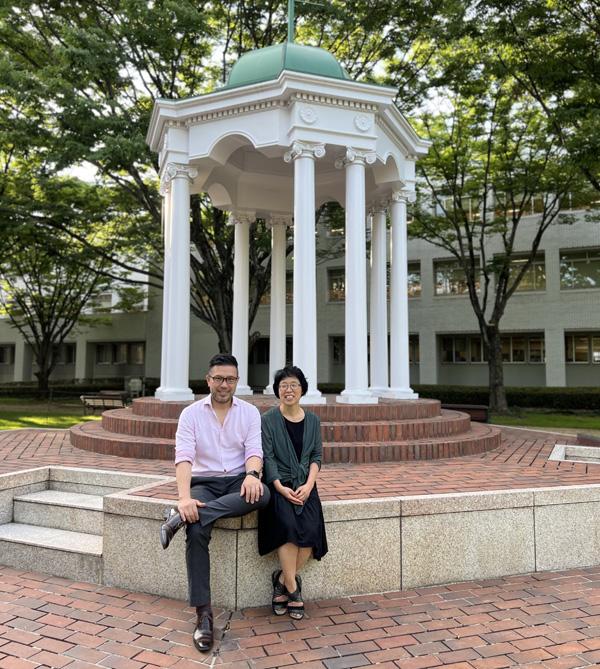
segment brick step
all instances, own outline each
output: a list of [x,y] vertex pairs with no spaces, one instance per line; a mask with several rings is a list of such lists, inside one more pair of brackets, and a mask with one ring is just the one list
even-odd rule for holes
[[455,411],[443,411],[440,416],[415,420],[393,421],[371,421],[346,423],[342,422],[321,422],[323,443],[352,442],[387,442],[444,437],[468,432],[471,424],[470,417],[466,414]]
[[83,533],[19,523],[0,524],[0,554],[2,564],[15,567],[21,570],[37,570],[74,580],[99,583],[102,575],[102,537],[93,534]]
[[110,432],[104,429],[99,422],[89,422],[76,425],[70,428],[70,435],[71,443],[74,447],[84,450],[102,454],[136,458],[166,460],[172,461],[174,457],[175,443],[174,439],[167,439],[121,434]]
[[[343,422],[383,420],[404,420],[430,418],[440,415],[441,404],[438,400],[430,399],[406,400],[381,400],[377,405],[352,405],[336,403],[334,395],[327,395],[327,404],[321,405],[307,405],[307,407],[319,416],[323,422]],[[152,397],[136,398],[131,405],[132,412],[136,415],[157,418],[177,419],[184,408],[192,402],[163,402]],[[260,395],[242,398],[255,404],[260,411],[264,412],[276,404],[278,400]]]
[[[324,462],[339,463],[345,462],[356,463],[411,460],[423,460],[455,457],[480,453],[497,448],[501,442],[501,434],[498,428],[487,425],[473,423],[468,431],[458,434],[444,437],[390,441],[340,442],[324,444]],[[72,444],[76,447],[93,452],[126,457],[167,460],[172,461],[174,456],[174,440],[119,434],[107,431],[99,423],[91,422],[72,427],[70,431]]]
[[[386,421],[378,420],[360,422],[356,421],[346,422],[339,421],[331,422],[322,422],[322,437],[324,442],[371,441],[380,441],[414,439],[446,436],[467,431],[471,425],[469,415],[455,411],[443,411],[441,415],[430,418]],[[129,409],[112,409],[104,412],[102,416],[102,426],[107,432],[153,438],[174,439],[177,427],[177,419],[150,417],[136,415]]]
[[99,535],[103,534],[103,497],[99,495],[93,495],[55,490],[44,490],[15,497],[13,501],[13,520],[17,523]]
[[103,429],[109,432],[121,434],[174,440],[177,428],[178,419],[174,418],[154,417],[138,415],[133,413],[131,409],[127,408],[125,409],[116,409],[103,412],[101,422]]
[[407,441],[369,442],[364,443],[348,442],[327,443],[323,445],[323,463],[350,463],[357,464],[402,461],[444,459],[476,454],[495,449],[501,445],[501,431],[496,427],[474,423],[469,431],[452,437],[436,439],[420,439]]

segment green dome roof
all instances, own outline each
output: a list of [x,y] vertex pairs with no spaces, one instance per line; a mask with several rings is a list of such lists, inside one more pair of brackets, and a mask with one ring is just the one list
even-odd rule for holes
[[227,84],[223,88],[228,89],[277,79],[283,70],[288,70],[338,79],[350,79],[343,68],[332,54],[320,48],[288,42],[245,53],[232,68]]

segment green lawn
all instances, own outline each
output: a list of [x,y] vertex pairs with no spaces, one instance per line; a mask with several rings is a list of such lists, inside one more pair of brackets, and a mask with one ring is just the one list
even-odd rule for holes
[[99,420],[100,416],[83,416],[81,403],[77,400],[73,401],[47,402],[15,398],[0,398],[0,430],[29,427],[42,428],[67,428],[84,421],[93,420]]
[[501,425],[514,426],[552,428],[558,428],[573,429],[574,431],[595,430],[600,430],[600,415],[589,413],[582,414],[566,413],[552,413],[537,411],[522,410],[516,413],[507,416],[503,415],[492,415],[490,422]]

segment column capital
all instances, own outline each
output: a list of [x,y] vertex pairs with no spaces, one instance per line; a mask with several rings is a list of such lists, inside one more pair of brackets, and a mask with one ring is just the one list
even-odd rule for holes
[[373,215],[380,213],[386,213],[389,206],[389,200],[385,199],[381,199],[373,202],[369,205],[368,210],[369,214]]
[[228,225],[245,224],[251,224],[255,222],[256,218],[256,213],[253,211],[231,211],[229,217],[228,221]]
[[266,224],[268,228],[272,228],[276,226],[282,226],[291,227],[292,225],[293,218],[291,214],[279,214],[275,215],[271,214],[267,219]]
[[373,164],[376,160],[376,153],[373,151],[368,151],[352,148],[354,147],[346,147],[345,153],[336,159],[335,166],[338,170],[350,164]]
[[187,178],[191,183],[198,175],[198,170],[194,167],[184,164],[169,162],[166,165],[161,178],[160,185],[160,194],[164,196],[168,192],[172,180],[176,178]]
[[403,201],[408,203],[412,203],[416,201],[416,194],[413,190],[405,189],[400,189],[392,192],[391,197],[392,202],[398,202]]
[[299,157],[321,158],[325,156],[326,151],[324,143],[311,143],[298,141],[294,141],[291,148],[284,155],[284,161],[287,163],[291,162]]

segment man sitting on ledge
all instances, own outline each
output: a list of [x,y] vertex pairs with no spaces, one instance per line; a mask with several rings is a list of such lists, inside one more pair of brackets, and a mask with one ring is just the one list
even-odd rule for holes
[[201,653],[210,650],[213,644],[213,618],[211,606],[209,545],[213,524],[218,518],[241,516],[266,506],[270,496],[269,490],[261,484],[262,463],[261,424],[259,411],[255,406],[234,396],[238,378],[238,363],[233,355],[217,354],[210,361],[206,378],[210,392],[207,397],[185,408],[180,416],[176,436],[175,464],[179,499],[176,510],[172,509],[167,521],[161,528],[160,538],[163,548],[167,548],[176,531],[187,523],[186,557],[191,606],[196,607],[197,623],[193,635],[193,643]]

